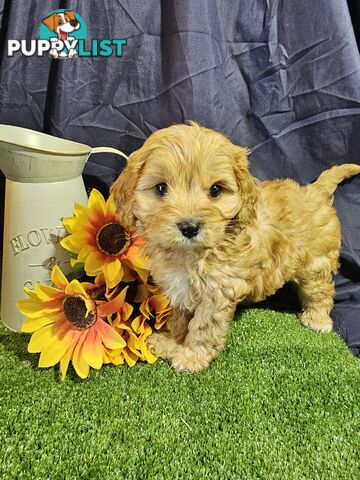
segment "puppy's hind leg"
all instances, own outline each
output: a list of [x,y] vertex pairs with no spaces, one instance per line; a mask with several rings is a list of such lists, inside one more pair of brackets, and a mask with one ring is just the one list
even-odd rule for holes
[[333,299],[335,291],[334,283],[331,272],[337,268],[331,268],[331,260],[327,258],[321,261],[321,268],[318,261],[318,265],[307,266],[301,273],[297,280],[303,312],[300,316],[300,320],[303,325],[307,326],[316,331],[323,332],[328,332],[332,330],[332,322],[330,315],[333,305]]

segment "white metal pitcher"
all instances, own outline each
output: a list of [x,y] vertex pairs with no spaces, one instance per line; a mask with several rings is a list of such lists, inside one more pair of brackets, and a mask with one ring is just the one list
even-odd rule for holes
[[82,177],[83,169],[88,158],[93,153],[108,152],[115,153],[127,158],[121,151],[107,147],[92,147],[23,128],[5,125],[0,125],[0,168],[6,177],[5,210],[2,272],[1,319],[9,329],[20,332],[24,318],[16,309],[16,301],[24,297],[23,287],[33,288],[36,282],[49,283],[52,268],[56,263],[67,274],[71,269],[68,253],[61,247],[59,242],[66,234],[61,218],[72,215],[75,201],[87,205],[87,197]]

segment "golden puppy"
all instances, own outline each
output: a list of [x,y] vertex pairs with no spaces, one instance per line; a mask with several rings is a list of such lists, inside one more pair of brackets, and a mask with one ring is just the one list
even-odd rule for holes
[[332,205],[332,194],[342,180],[360,172],[360,165],[348,164],[334,167],[322,173],[313,184],[301,186],[292,180],[259,181],[248,172],[247,150],[234,145],[220,133],[190,123],[189,125],[175,125],[152,134],[140,149],[131,155],[127,166],[112,187],[120,219],[128,227],[135,226],[146,241],[145,252],[149,259],[153,280],[162,287],[174,307],[174,314],[168,321],[164,331],[149,336],[148,343],[155,354],[170,361],[176,370],[194,372],[203,371],[224,347],[237,302],[260,302],[290,281],[297,285],[303,309],[300,319],[303,324],[317,331],[330,331],[333,325],[329,314],[333,305],[334,285],[332,274],[337,271],[341,236],[339,220]]

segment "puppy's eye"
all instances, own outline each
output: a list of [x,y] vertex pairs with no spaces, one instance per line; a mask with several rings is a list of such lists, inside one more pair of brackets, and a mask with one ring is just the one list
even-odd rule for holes
[[58,24],[61,25],[64,23],[62,19],[59,19]]
[[160,183],[155,186],[155,192],[157,196],[162,197],[167,193],[167,184],[165,183]]
[[215,198],[219,197],[223,190],[223,188],[222,186],[218,184],[215,184],[211,186],[209,193],[210,197]]

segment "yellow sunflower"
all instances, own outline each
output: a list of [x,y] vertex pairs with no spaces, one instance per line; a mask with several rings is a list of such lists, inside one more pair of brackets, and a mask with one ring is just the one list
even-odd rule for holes
[[136,337],[132,332],[128,331],[123,335],[126,345],[123,349],[119,349],[115,350],[105,349],[104,358],[104,363],[111,363],[117,365],[124,364],[125,361],[129,367],[133,367],[140,358],[137,348],[136,350],[134,344],[136,341]]
[[[90,276],[97,276],[103,273],[108,289],[112,289],[121,281],[128,281],[133,280],[138,276],[143,282],[147,282],[148,272],[145,259],[141,253],[141,247],[144,241],[132,230],[128,230],[121,225],[116,214],[116,205],[111,195],[106,202],[99,191],[92,189],[87,207],[77,203],[74,208],[74,216],[63,219],[64,225],[69,235],[61,241],[61,245],[67,250],[77,255],[77,260],[72,260],[72,266],[76,263],[83,263],[86,274]],[[135,277],[131,272],[136,272]]]
[[157,291],[156,287],[145,285],[139,285],[138,290],[137,301],[141,300],[140,311],[140,315],[136,316],[131,323],[132,330],[137,334],[133,342],[133,347],[132,351],[138,355],[141,360],[145,360],[150,363],[152,363],[158,358],[151,353],[147,345],[146,340],[151,333],[155,330],[159,330],[164,324],[172,311],[169,301],[164,295],[158,293],[152,294]]
[[126,347],[115,350],[105,349],[104,363],[112,363],[116,365],[127,363],[131,367],[135,365],[139,359],[153,364],[157,358],[150,351],[146,343],[146,338],[153,332],[153,328],[157,330],[164,324],[172,310],[168,300],[163,295],[159,294],[159,288],[153,285],[146,284],[138,284],[136,290],[136,294],[133,300],[134,305],[139,304],[135,308],[136,313],[134,315],[134,308],[125,303],[122,309],[108,319],[113,328],[122,336],[126,343]]
[[98,369],[105,363],[107,351],[120,350],[126,346],[126,342],[105,319],[120,311],[124,308],[126,289],[122,290],[118,295],[112,296],[111,300],[96,300],[94,293],[99,289],[99,284],[81,283],[76,280],[69,282],[61,271],[59,267],[55,266],[52,272],[51,279],[55,287],[38,283],[34,290],[24,289],[30,298],[17,301],[17,309],[27,317],[22,327],[23,332],[32,333],[28,348],[29,353],[40,353],[39,367],[50,367],[60,362],[61,377],[64,381],[70,360],[71,360],[77,374],[82,378],[88,377],[90,367]]
[[[135,344],[137,340],[137,336],[131,327],[131,316],[134,310],[134,307],[128,303],[124,301],[121,307],[116,313],[107,318],[111,325],[124,340],[127,345],[123,348],[114,350],[105,348],[104,355],[104,363],[112,363],[116,365],[127,363],[130,367],[134,366],[139,358],[139,352],[135,349]],[[106,298],[110,299],[114,296],[118,296],[118,291],[119,287],[106,294]],[[135,294],[137,289],[135,285]]]

